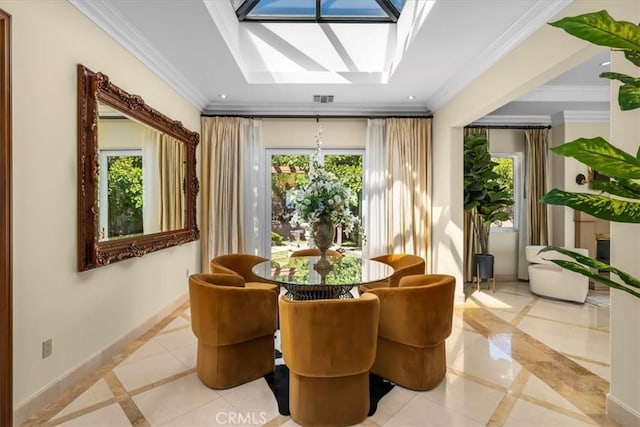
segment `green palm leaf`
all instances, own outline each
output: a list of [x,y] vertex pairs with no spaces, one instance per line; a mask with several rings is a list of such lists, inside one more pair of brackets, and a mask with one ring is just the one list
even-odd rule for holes
[[580,193],[572,193],[556,189],[553,189],[540,199],[541,203],[556,205],[567,206],[579,211],[584,212],[598,218],[615,222],[634,223],[640,223],[640,203],[624,201],[601,195]]
[[618,97],[618,103],[620,106],[621,110],[626,111],[635,109],[640,108],[640,87],[636,86],[626,85],[620,86]]
[[640,51],[634,50],[625,50],[624,53],[626,59],[633,63],[635,65],[639,67],[640,67]]
[[[640,289],[640,281],[629,274],[616,268],[602,262],[563,248],[552,246],[548,246],[540,250],[540,252],[556,251],[577,261],[577,262],[562,260],[558,260],[548,259],[552,262],[559,266],[591,278],[610,287],[627,292],[639,298],[640,294],[629,287]],[[627,286],[622,285],[598,274],[588,268],[590,268],[615,274],[622,279]]]
[[574,141],[552,148],[552,151],[566,157],[572,157],[603,174],[608,176],[612,176],[624,179],[640,179],[640,160],[625,152],[613,146],[604,139],[600,137],[594,138],[580,138]]
[[602,191],[616,196],[634,199],[640,199],[640,186],[634,182],[629,180],[611,180],[607,181],[597,180],[592,180],[591,185],[594,190]]
[[625,21],[617,21],[610,16],[605,10],[572,17],[567,17],[555,22],[550,23],[550,25],[561,28],[570,34],[594,44],[614,48],[636,51],[640,51],[640,30],[639,26],[633,23]]

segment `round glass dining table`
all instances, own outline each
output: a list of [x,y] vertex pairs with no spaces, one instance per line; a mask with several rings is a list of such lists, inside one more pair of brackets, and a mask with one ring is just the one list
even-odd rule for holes
[[352,298],[350,291],[353,287],[362,284],[386,280],[393,274],[394,269],[388,265],[374,260],[351,257],[325,257],[330,266],[318,268],[319,256],[301,256],[299,257],[291,257],[283,261],[270,260],[260,263],[253,267],[252,272],[262,278],[280,283],[287,291],[286,297],[296,300],[342,298]]

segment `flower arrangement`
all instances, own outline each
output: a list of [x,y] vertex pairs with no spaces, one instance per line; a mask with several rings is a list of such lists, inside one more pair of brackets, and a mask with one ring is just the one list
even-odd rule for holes
[[360,226],[360,220],[351,212],[350,205],[355,205],[357,202],[355,193],[333,173],[326,171],[320,160],[321,129],[316,136],[316,148],[312,156],[308,183],[293,193],[291,200],[294,208],[294,212],[290,222],[293,225],[304,222],[312,224],[322,221],[329,222],[334,225],[342,225],[345,232],[348,236],[355,228]]

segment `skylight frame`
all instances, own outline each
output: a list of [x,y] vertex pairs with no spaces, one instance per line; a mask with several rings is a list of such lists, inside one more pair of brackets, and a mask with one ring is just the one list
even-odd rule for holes
[[321,0],[315,0],[315,17],[275,15],[263,15],[256,17],[249,16],[252,10],[258,5],[261,0],[241,0],[235,11],[240,22],[300,22],[323,23],[397,23],[401,12],[391,0],[374,0],[387,16],[324,16],[321,14],[322,10]]

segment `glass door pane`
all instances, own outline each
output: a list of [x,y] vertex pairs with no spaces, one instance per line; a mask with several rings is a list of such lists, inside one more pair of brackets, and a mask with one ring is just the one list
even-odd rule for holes
[[[357,195],[357,200],[356,204],[349,206],[351,211],[362,221],[362,195],[363,173],[363,154],[359,153],[350,153],[340,154],[328,153],[324,155],[324,165],[326,170],[334,174],[348,186],[353,193]],[[357,229],[348,236],[339,228],[336,237],[335,245],[345,250],[345,255],[361,256],[362,250],[362,237]]]
[[271,170],[271,259],[287,258],[290,250],[309,247],[305,236],[306,230],[299,225],[293,226],[289,223],[293,213],[291,202],[291,196],[294,190],[307,183],[310,158],[310,154],[271,154],[270,158]]

